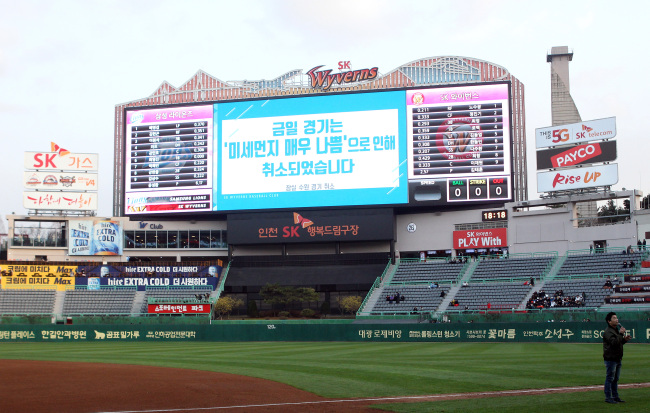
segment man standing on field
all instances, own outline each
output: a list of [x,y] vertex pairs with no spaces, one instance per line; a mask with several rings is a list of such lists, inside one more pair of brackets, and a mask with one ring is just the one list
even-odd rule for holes
[[625,402],[619,398],[617,386],[621,371],[623,352],[623,345],[632,338],[626,334],[626,329],[620,325],[616,313],[610,311],[606,316],[606,321],[608,325],[603,334],[603,354],[606,371],[606,378],[604,386],[605,398],[605,402],[614,404],[617,403]]

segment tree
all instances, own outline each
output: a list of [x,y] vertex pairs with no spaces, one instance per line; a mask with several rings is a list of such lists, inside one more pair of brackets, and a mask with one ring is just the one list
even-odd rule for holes
[[281,285],[277,284],[267,284],[260,289],[260,295],[266,303],[273,305],[278,305],[284,308],[293,303],[311,302],[319,300],[319,295],[313,288],[303,287],[279,286]]
[[247,314],[249,318],[255,318],[259,317],[259,313],[256,302],[255,300],[249,300],[247,310]]
[[599,207],[598,212],[598,216],[605,219],[610,222],[616,222],[628,220],[630,212],[629,205],[629,200],[627,204],[624,201],[624,206],[622,207],[615,204],[613,199],[609,199],[606,204]]
[[224,297],[220,297],[214,306],[215,313],[219,314],[220,320],[224,315],[228,316],[232,311],[236,307],[243,305],[243,300],[239,299],[234,299],[225,295]]
[[358,296],[347,296],[343,298],[339,298],[339,304],[340,308],[345,312],[343,313],[348,313],[353,314],[358,311],[362,303],[362,297]]

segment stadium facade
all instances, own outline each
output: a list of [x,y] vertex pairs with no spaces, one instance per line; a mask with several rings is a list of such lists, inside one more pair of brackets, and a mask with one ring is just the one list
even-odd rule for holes
[[[369,254],[382,254],[392,257],[448,256],[551,251],[563,252],[603,244],[624,247],[644,238],[650,228],[643,210],[638,209],[641,193],[633,191],[606,194],[608,198],[628,198],[632,207],[629,219],[613,229],[576,220],[577,208],[584,203],[603,198],[597,195],[569,197],[550,200],[528,201],[524,93],[524,85],[503,67],[476,59],[452,56],[418,59],[382,75],[377,68],[350,72],[351,82],[331,83],[328,88],[315,87],[313,74],[323,67],[318,66],[306,73],[296,69],[271,80],[247,81],[223,81],[200,70],[179,88],[164,81],[151,96],[115,106],[114,217],[105,219],[119,223],[123,232],[123,249],[119,255],[71,257],[67,238],[76,221],[85,219],[69,217],[9,216],[10,245],[7,259],[32,260],[36,258],[59,261],[74,260],[127,261],[127,257],[166,261],[228,259],[237,256],[283,256]],[[125,198],[127,146],[127,114],[129,110],[184,107],[205,102],[234,102],[265,99],[357,94],[430,87],[462,85],[493,85],[507,85],[509,93],[512,192],[508,200],[470,204],[412,206],[412,202],[402,205],[350,204],[331,208],[314,203],[311,208],[289,207],[216,212],[169,214],[126,214]],[[361,226],[367,230],[361,235],[354,232]],[[425,199],[433,194],[424,192]],[[339,79],[346,79],[342,71]]]

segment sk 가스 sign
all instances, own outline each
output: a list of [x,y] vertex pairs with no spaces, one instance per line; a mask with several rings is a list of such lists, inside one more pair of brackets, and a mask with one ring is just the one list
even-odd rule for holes
[[492,228],[490,229],[469,230],[455,231],[453,233],[453,243],[455,249],[495,248],[507,246],[507,228]]

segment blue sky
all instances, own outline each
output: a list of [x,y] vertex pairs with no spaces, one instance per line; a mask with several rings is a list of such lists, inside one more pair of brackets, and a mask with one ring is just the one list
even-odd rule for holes
[[51,140],[76,153],[100,153],[100,216],[111,216],[114,122],[114,105],[148,96],[165,80],[178,87],[200,69],[224,81],[271,79],[296,68],[305,71],[320,64],[336,70],[338,61],[350,61],[353,69],[377,66],[382,74],[420,58],[450,55],[478,58],[504,67],[525,84],[529,167],[529,198],[536,198],[534,147],[534,129],[551,125],[550,96],[550,68],[545,55],[554,46],[569,46],[575,56],[570,66],[572,94],[583,120],[617,116],[619,183],[614,189],[635,188],[650,192],[650,179],[645,171],[650,146],[642,133],[649,88],[645,69],[650,66],[645,19],[650,12],[650,3],[641,0],[622,3],[599,1],[431,1],[335,0],[326,2],[283,0],[198,1],[92,1],[0,0],[0,133],[5,155],[1,168],[5,189],[0,200],[0,215],[26,212],[22,205],[23,154],[27,151],[49,151]]

